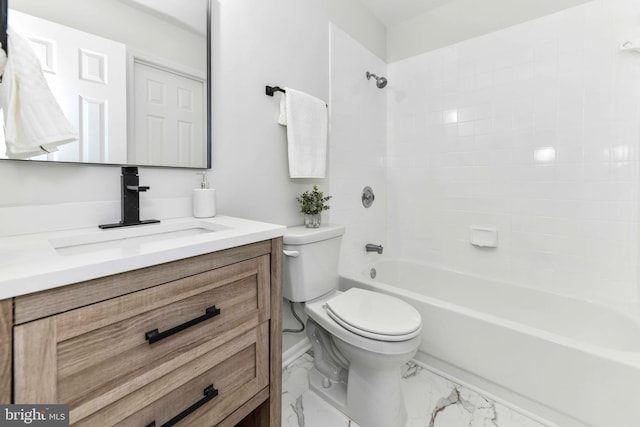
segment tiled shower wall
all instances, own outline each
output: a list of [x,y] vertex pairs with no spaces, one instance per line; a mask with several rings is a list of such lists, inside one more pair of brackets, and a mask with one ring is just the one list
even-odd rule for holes
[[[377,254],[364,252],[365,243],[383,244],[386,248],[387,225],[386,216],[386,114],[387,92],[377,88],[374,81],[365,79],[367,70],[381,76],[386,75],[386,64],[332,23],[330,28],[331,48],[331,77],[330,81],[331,107],[330,171],[332,200],[330,214],[331,222],[346,225],[346,230],[341,248],[340,269],[347,269],[354,265],[362,265],[365,261],[375,258]],[[370,186],[376,194],[374,204],[368,209],[363,208],[361,194],[364,186]]]
[[[387,154],[389,246],[395,255],[435,262],[446,267],[571,295],[632,304],[638,299],[638,154],[640,138],[640,54],[619,51],[623,41],[640,39],[640,3],[636,0],[595,0],[581,6],[389,65]],[[469,244],[469,226],[497,228],[500,243],[496,249],[480,249]]]

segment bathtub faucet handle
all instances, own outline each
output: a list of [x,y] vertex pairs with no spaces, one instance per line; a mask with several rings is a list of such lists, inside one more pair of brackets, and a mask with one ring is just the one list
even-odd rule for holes
[[383,252],[383,246],[381,245],[377,245],[368,243],[365,247],[366,248],[366,252],[377,252],[378,254],[382,254]]

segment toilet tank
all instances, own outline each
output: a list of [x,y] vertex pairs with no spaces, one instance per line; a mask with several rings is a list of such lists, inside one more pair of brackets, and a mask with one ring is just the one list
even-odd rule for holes
[[336,289],[338,285],[338,264],[341,239],[346,227],[337,225],[326,225],[319,228],[308,228],[301,226],[289,228],[283,238],[283,248],[285,252],[283,258],[283,296],[290,301],[299,302],[309,301]]

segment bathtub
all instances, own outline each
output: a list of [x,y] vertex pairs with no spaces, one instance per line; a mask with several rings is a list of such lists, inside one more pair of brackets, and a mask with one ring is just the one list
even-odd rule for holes
[[[416,358],[449,376],[486,391],[491,395],[561,427],[640,427],[640,325],[635,318],[606,306],[511,284],[459,273],[412,261],[391,259],[378,262],[360,271],[340,274],[340,289],[358,287],[393,295],[410,303],[420,311],[423,320],[422,341]],[[371,268],[375,268],[375,278],[370,277]]]

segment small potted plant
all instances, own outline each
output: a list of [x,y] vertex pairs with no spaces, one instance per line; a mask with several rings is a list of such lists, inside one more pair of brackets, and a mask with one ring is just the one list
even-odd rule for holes
[[325,203],[333,197],[331,196],[324,196],[323,192],[319,191],[317,185],[314,185],[312,191],[305,191],[302,195],[295,197],[300,204],[300,212],[304,214],[304,223],[307,228],[316,228],[320,227],[321,221],[321,212],[330,209],[330,206]]

